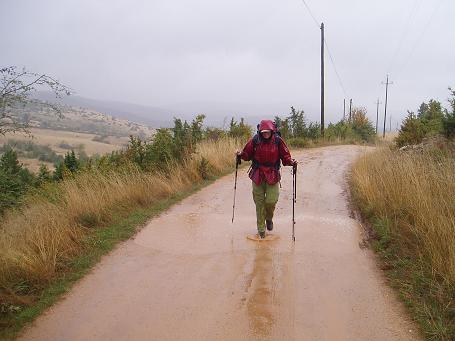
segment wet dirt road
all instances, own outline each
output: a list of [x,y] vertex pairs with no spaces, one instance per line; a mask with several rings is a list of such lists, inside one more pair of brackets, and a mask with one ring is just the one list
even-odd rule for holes
[[366,149],[358,146],[337,146],[309,150],[293,155],[301,162],[298,177],[296,216],[296,243],[291,242],[292,182],[290,167],[283,169],[282,188],[275,218],[275,234],[280,237],[278,241],[257,243],[246,239],[246,234],[255,232],[255,217],[250,184],[245,168],[239,172],[236,217],[231,225],[233,189],[233,175],[227,176],[185,200],[151,221],[135,238],[124,243],[108,256],[87,276],[77,284],[71,293],[42,316],[22,336],[22,340],[412,340],[419,339],[413,325],[407,320],[392,291],[387,287],[370,251],[359,247],[361,227],[350,216],[347,201],[345,174],[351,161]]

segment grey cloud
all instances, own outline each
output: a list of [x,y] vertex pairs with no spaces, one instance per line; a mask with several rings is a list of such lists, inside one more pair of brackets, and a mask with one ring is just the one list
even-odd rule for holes
[[[118,1],[23,1],[3,0],[0,4],[0,29],[7,34],[1,45],[0,64],[25,66],[29,69],[54,75],[87,97],[122,101],[189,111],[206,110],[208,115],[217,108],[238,113],[269,116],[278,112],[286,113],[290,104],[302,108],[315,120],[319,114],[319,29],[308,14],[301,0],[270,0]],[[455,37],[451,22],[455,12],[455,3],[447,0],[328,1],[307,0],[315,16],[326,23],[326,36],[348,96],[353,98],[355,104],[367,107],[371,118],[375,117],[374,100],[384,97],[382,82],[389,71],[394,84],[390,89],[390,113],[395,120],[404,115],[407,109],[415,109],[421,101],[434,97],[444,101],[448,95],[447,86],[454,85],[455,73],[452,63],[455,58],[455,50],[451,43]],[[328,121],[338,120],[342,113],[344,93],[339,85],[328,55],[326,55],[326,101]]]

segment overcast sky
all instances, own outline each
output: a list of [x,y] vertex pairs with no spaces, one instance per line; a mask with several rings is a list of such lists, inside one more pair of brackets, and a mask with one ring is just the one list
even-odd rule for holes
[[[318,120],[320,97],[320,30],[301,0],[151,0],[147,1],[39,0],[0,0],[0,29],[2,36],[0,48],[0,66],[24,66],[31,71],[51,74],[85,97],[121,101],[173,109],[195,107],[205,102],[214,107],[235,108],[239,113],[264,114],[287,113],[290,105],[305,110],[310,118]],[[325,21],[327,42],[346,92],[341,88],[329,57],[326,53],[326,121],[336,121],[343,115],[343,98],[352,98],[354,104],[366,107],[371,118],[375,118],[377,97],[384,103],[384,86],[380,84],[390,73],[389,111],[394,119],[404,115],[407,109],[415,109],[423,101],[436,97],[447,106],[448,86],[455,86],[455,31],[453,21],[455,17],[455,1],[451,0],[318,0],[306,0],[317,22]]]

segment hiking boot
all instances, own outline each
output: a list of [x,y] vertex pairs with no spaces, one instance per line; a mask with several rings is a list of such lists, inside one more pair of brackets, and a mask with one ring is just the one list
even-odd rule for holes
[[259,235],[261,239],[264,239],[265,237],[265,231],[259,231]]
[[272,231],[273,229],[273,221],[271,220],[266,220],[266,226],[268,231]]

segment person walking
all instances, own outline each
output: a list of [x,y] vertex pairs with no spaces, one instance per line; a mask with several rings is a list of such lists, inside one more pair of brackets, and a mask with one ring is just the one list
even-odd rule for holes
[[260,238],[265,238],[265,228],[269,231],[273,231],[273,220],[275,208],[279,198],[279,182],[281,178],[280,170],[281,162],[285,166],[297,166],[297,161],[293,159],[286,144],[279,134],[273,121],[269,120],[262,120],[258,126],[257,134],[247,142],[242,151],[236,151],[237,163],[241,160],[253,162],[249,171],[249,177],[252,181],[252,188],[253,198],[256,208],[257,228]]

